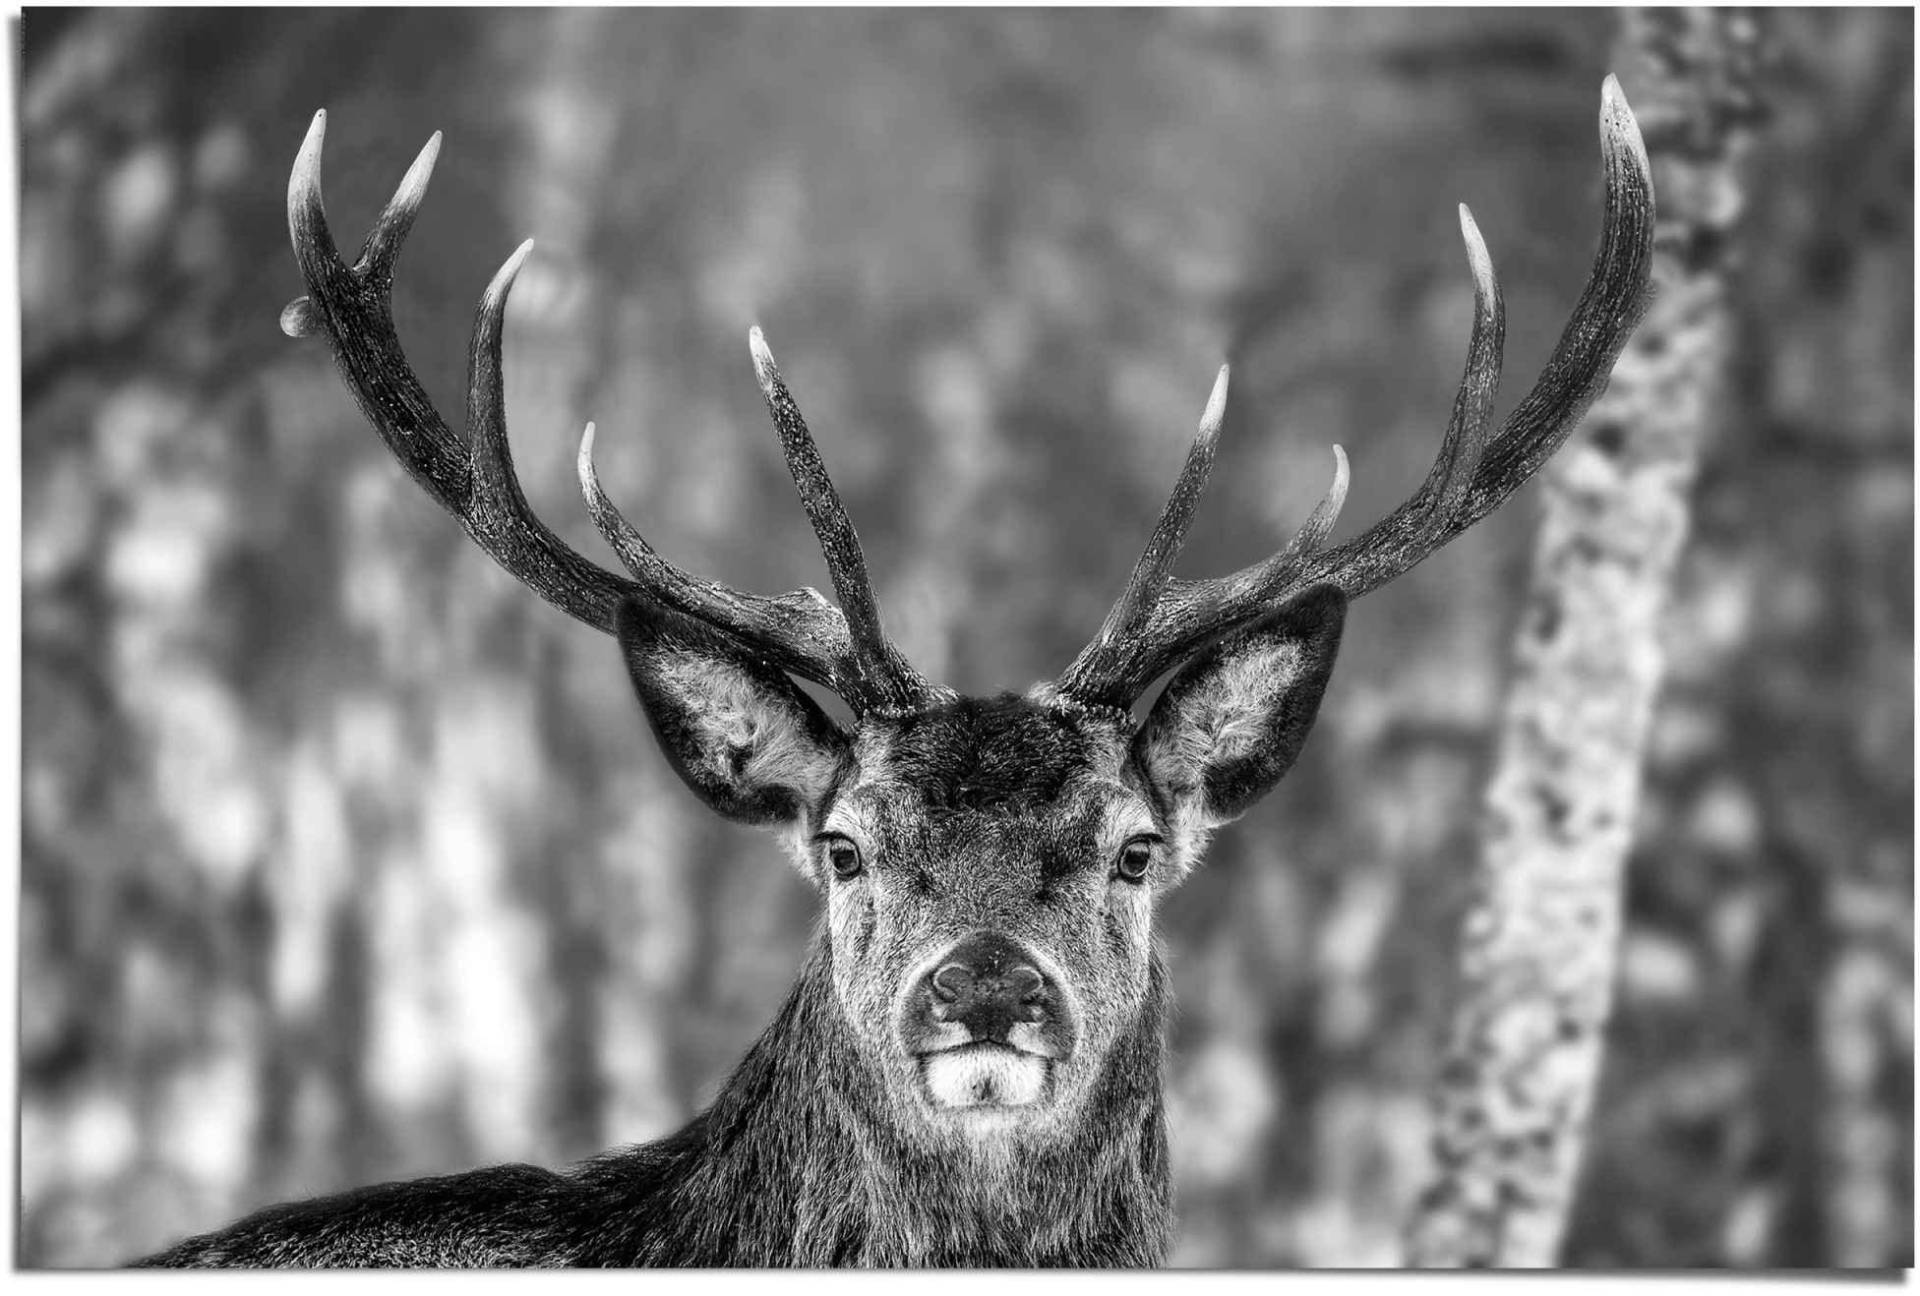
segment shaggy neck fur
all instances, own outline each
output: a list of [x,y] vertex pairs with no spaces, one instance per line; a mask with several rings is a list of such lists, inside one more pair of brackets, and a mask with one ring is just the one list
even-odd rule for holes
[[1017,1149],[992,1160],[908,1137],[890,1117],[887,1098],[855,1050],[832,996],[826,942],[818,938],[784,1007],[707,1112],[669,1139],[590,1162],[574,1180],[592,1199],[575,1242],[577,1262],[589,1264],[1011,1266],[1153,1265],[1163,1260],[1172,1224],[1161,1079],[1164,976],[1156,958],[1147,1007],[1135,1029],[1113,1051],[1102,1079],[1071,1134],[1046,1150]]
[[1146,1266],[1163,1260],[1172,1228],[1161,1083],[1164,972],[1154,959],[1147,1005],[1133,1031],[1120,1040],[1075,1127],[1045,1151],[1017,1151],[996,1160],[902,1135],[883,1090],[854,1047],[832,994],[829,950],[819,937],[787,1002],[708,1111],[668,1139],[600,1157],[564,1175],[530,1166],[500,1166],[432,1179],[386,1184],[265,1209],[223,1229],[186,1240],[138,1263],[151,1266],[829,1266]]

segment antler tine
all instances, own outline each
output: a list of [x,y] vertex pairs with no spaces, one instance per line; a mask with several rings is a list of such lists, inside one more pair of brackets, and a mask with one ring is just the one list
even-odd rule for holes
[[1100,635],[1085,648],[1054,684],[1051,691],[1099,705],[1127,707],[1154,679],[1210,639],[1232,627],[1233,612],[1225,609],[1226,591],[1231,583],[1237,588],[1285,583],[1303,560],[1316,551],[1334,527],[1349,488],[1349,463],[1342,447],[1334,445],[1335,472],[1330,487],[1286,545],[1269,558],[1229,578],[1212,581],[1162,580],[1157,597],[1129,620],[1142,628],[1125,637],[1106,638],[1116,614],[1110,613]]
[[1288,588],[1303,562],[1318,552],[1338,519],[1350,485],[1350,464],[1341,445],[1332,446],[1335,463],[1334,475],[1327,491],[1284,548],[1264,561],[1223,580],[1179,583],[1179,595],[1190,605],[1212,603],[1208,610],[1216,615],[1224,611],[1227,598],[1237,598],[1251,603],[1261,598],[1262,592]]
[[377,220],[355,265],[344,264],[327,228],[320,179],[326,114],[317,113],[295,162],[289,184],[289,226],[297,262],[310,292],[282,311],[281,326],[291,337],[325,334],[350,391],[389,449],[430,495],[457,518],[476,543],[508,571],[556,606],[597,629],[612,633],[617,606],[626,600],[658,601],[707,621],[770,663],[838,691],[855,711],[902,702],[905,685],[877,686],[874,668],[855,651],[842,615],[811,590],[770,597],[750,594],[689,574],[658,556],[608,502],[592,471],[592,426],[581,448],[581,481],[596,524],[634,574],[633,581],[598,567],[563,542],[530,510],[514,470],[504,413],[503,324],[508,295],[533,243],[523,243],[496,274],[479,304],[469,352],[468,439],[457,436],[435,410],[406,360],[392,323],[391,270],[424,196],[442,137],[434,134]]
[[368,275],[390,275],[402,243],[410,230],[427,190],[442,142],[442,132],[435,131],[405,175],[395,193],[369,233],[358,262],[361,273]]
[[1555,453],[1605,388],[1614,363],[1653,300],[1651,273],[1656,212],[1650,163],[1640,129],[1615,75],[1605,77],[1599,123],[1603,157],[1605,210],[1602,240],[1584,292],[1535,385],[1510,415],[1489,449],[1466,504],[1464,526],[1480,520]]
[[1459,219],[1475,289],[1474,316],[1466,364],[1440,451],[1420,494],[1431,497],[1425,501],[1416,496],[1416,509],[1424,507],[1431,532],[1446,525],[1471,485],[1486,447],[1492,406],[1501,378],[1505,333],[1504,300],[1487,248],[1467,205],[1459,205]]
[[1171,569],[1189,531],[1198,501],[1208,479],[1217,449],[1229,387],[1230,365],[1221,365],[1181,471],[1152,534],[1121,593],[1096,634],[1059,682],[1060,691],[1074,693],[1073,680],[1131,677],[1138,665],[1133,659],[1151,648],[1144,636],[1171,578]]
[[1605,385],[1615,361],[1651,301],[1654,201],[1649,161],[1636,122],[1615,77],[1604,81],[1600,117],[1605,193],[1602,239],[1587,285],[1542,374],[1494,438],[1487,435],[1504,341],[1504,306],[1490,258],[1468,209],[1459,210],[1475,291],[1475,316],[1466,365],[1444,440],[1428,477],[1409,500],[1357,538],[1330,549],[1320,548],[1345,488],[1346,460],[1340,455],[1334,489],[1284,551],[1228,577],[1196,582],[1170,581],[1133,645],[1121,653],[1091,643],[1055,686],[1084,701],[1126,706],[1149,682],[1211,639],[1257,618],[1306,587],[1332,583],[1353,599],[1394,579],[1499,506],[1560,447]]
[[663,559],[619,511],[602,489],[594,463],[595,424],[587,423],[577,457],[577,472],[590,515],[602,536],[641,585],[677,607],[699,609],[698,614],[726,629],[756,625],[755,644],[778,667],[831,688],[858,713],[885,703],[863,691],[859,674],[848,667],[855,655],[843,616],[812,588],[774,596],[752,595],[692,574]]
[[[1404,571],[1457,533],[1449,526],[1472,486],[1486,449],[1492,404],[1500,381],[1505,328],[1504,301],[1487,248],[1469,209],[1461,203],[1458,214],[1474,286],[1474,315],[1466,361],[1445,434],[1427,477],[1412,497],[1366,533],[1379,543],[1355,548],[1356,553],[1384,563],[1404,561]],[[1237,619],[1249,609],[1260,610],[1298,584],[1309,559],[1317,553],[1331,527],[1331,518],[1318,527],[1312,517],[1292,544],[1276,556],[1221,581],[1200,583],[1198,593],[1212,602],[1211,615]],[[1345,454],[1337,449],[1336,491],[1344,498],[1346,466]],[[1337,580],[1352,598],[1361,592]]]
[[[455,516],[464,516],[471,484],[465,445],[439,415],[406,362],[393,327],[385,276],[366,274],[364,266],[348,267],[341,258],[328,229],[321,187],[321,165],[327,114],[316,112],[288,181],[289,226],[295,257],[310,292],[287,306],[281,317],[282,330],[295,337],[325,334],[351,393],[395,456],[422,487]],[[426,186],[437,147],[431,142],[411,169],[368,240],[369,252],[378,254],[374,264],[390,267]]]
[[1615,76],[1605,78],[1599,120],[1605,192],[1602,238],[1584,291],[1538,379],[1486,447],[1451,512],[1433,517],[1433,530],[1419,543],[1395,544],[1397,529],[1404,523],[1397,512],[1362,535],[1323,554],[1317,570],[1302,579],[1331,579],[1355,598],[1395,578],[1502,504],[1558,450],[1606,385],[1614,363],[1651,303],[1655,206],[1650,165],[1641,133]]
[[[489,283],[478,308],[470,344],[467,413],[470,442],[467,459],[470,486],[466,508],[459,515],[470,536],[503,567],[550,602],[602,629],[610,629],[614,605],[621,598],[642,592],[640,587],[600,568],[570,548],[541,521],[526,501],[512,458],[505,415],[502,352],[504,316],[510,290],[535,243],[529,238],[516,249]],[[377,231],[369,240],[369,255],[379,252],[390,258],[398,250]]]
[[758,325],[749,330],[749,344],[756,375],[785,456],[789,471],[822,551],[835,593],[845,617],[853,649],[851,664],[860,677],[857,688],[885,708],[904,709],[923,705],[935,695],[951,696],[950,691],[934,687],[910,665],[885,635],[858,536],[832,483],[803,416],[785,384]]

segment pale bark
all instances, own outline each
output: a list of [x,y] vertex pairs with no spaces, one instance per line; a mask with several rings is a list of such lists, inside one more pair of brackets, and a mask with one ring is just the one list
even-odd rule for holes
[[1743,206],[1741,163],[1750,131],[1756,26],[1752,17],[1728,12],[1636,11],[1629,16],[1617,68],[1650,146],[1662,219],[1658,298],[1583,427],[1546,473],[1545,505],[1487,797],[1461,951],[1458,1001],[1434,1088],[1433,1172],[1408,1227],[1408,1260],[1418,1266],[1543,1266],[1555,1263],[1570,1206],[1600,1066],[1614,979],[1624,875],[1641,783],[1642,756],[1662,672],[1661,620],[1683,539],[1699,450],[1719,411],[1730,345],[1729,241]]

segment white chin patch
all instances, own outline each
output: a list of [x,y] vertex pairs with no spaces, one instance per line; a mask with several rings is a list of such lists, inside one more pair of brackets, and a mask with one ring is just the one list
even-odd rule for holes
[[945,1108],[1015,1107],[1033,1103],[1039,1100],[1046,1078],[1046,1059],[1010,1049],[990,1047],[971,1047],[935,1054],[924,1059],[924,1072],[928,1089],[935,1104]]

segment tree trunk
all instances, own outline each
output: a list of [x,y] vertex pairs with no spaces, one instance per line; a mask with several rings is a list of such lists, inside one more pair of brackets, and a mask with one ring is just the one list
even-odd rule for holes
[[1545,510],[1488,792],[1461,952],[1459,997],[1434,1091],[1433,1170],[1407,1230],[1409,1260],[1417,1266],[1546,1266],[1557,1258],[1583,1145],[1611,1002],[1626,861],[1639,793],[1642,756],[1662,669],[1660,620],[1683,539],[1699,449],[1718,412],[1730,347],[1729,236],[1743,208],[1741,165],[1752,125],[1756,19],[1734,11],[1642,11],[1628,16],[1617,66],[1650,148],[1662,218],[1658,297],[1583,428],[1546,473]]

